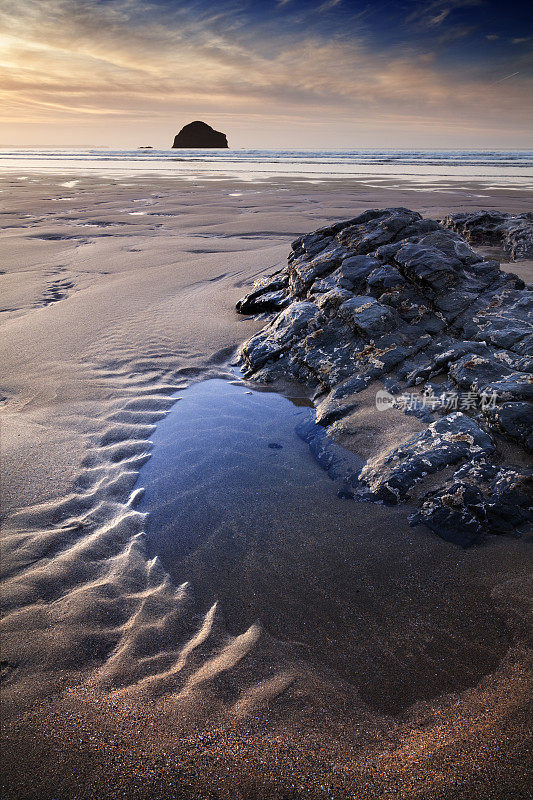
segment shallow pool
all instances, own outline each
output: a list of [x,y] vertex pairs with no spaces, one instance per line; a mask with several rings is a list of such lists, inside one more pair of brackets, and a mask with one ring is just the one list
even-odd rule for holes
[[[409,506],[388,507],[343,499],[339,484],[320,466],[295,428],[314,424],[314,410],[307,399],[254,388],[240,381],[208,380],[187,389],[154,431],[152,458],[141,468],[138,484],[146,489],[137,509],[148,513],[145,526],[149,556],[158,556],[176,584],[188,581],[199,608],[205,613],[216,600],[230,632],[241,633],[258,620],[268,634],[296,648],[301,657],[327,667],[358,686],[361,698],[387,713],[395,713],[417,700],[472,685],[493,668],[508,645],[504,628],[496,613],[483,577],[485,560],[475,553],[461,551],[421,528],[411,529],[408,523]],[[332,448],[343,470],[346,450]]]
[[292,513],[304,493],[325,490],[334,497],[337,489],[313,458],[306,443],[297,435],[296,428],[303,423],[313,424],[314,414],[311,401],[304,396],[288,395],[261,389],[252,390],[243,382],[212,379],[196,384],[178,394],[179,399],[166,417],[158,425],[152,438],[154,445],[150,460],[142,468],[138,482],[146,491],[137,509],[149,513],[146,530],[150,555],[159,555],[168,569],[203,544],[206,539],[225,528],[234,532],[246,530],[246,535],[263,530],[283,508],[284,517]]

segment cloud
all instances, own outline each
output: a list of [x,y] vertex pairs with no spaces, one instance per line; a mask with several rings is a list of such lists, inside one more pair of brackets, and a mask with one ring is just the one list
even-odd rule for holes
[[428,19],[428,25],[433,26],[439,25],[449,16],[451,9],[449,8],[444,8],[440,13],[435,16]]
[[194,115],[232,115],[233,119],[290,119],[307,126],[326,119],[364,124],[410,125],[420,128],[468,125],[482,129],[506,118],[520,124],[525,118],[529,83],[521,76],[499,88],[501,80],[490,85],[483,77],[439,69],[431,52],[418,53],[402,47],[379,51],[362,36],[334,37],[303,27],[273,29],[261,23],[247,24],[238,7],[220,2],[215,10],[200,3],[175,5],[165,12],[147,0],[23,0],[3,0],[0,9],[1,50],[0,63],[0,93],[4,122],[54,124],[110,118],[129,121],[169,120]]
[[328,11],[334,8],[339,5],[342,1],[343,0],[325,0],[327,1],[323,3],[318,7],[318,11],[322,13],[323,12]]
[[521,73],[517,72],[514,72],[501,78],[493,83],[493,85],[501,83],[517,76]]
[[406,17],[406,22],[415,25],[419,30],[434,28],[440,26],[454,11],[477,6],[482,5],[483,0],[433,0],[430,2],[417,2],[412,12]]

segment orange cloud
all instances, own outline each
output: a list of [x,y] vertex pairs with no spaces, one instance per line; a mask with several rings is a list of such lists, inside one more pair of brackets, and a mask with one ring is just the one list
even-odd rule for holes
[[387,56],[373,51],[364,40],[334,41],[300,31],[273,38],[225,25],[224,15],[192,19],[184,13],[175,15],[170,21],[136,19],[129,0],[104,5],[90,0],[5,0],[0,11],[0,95],[4,125],[19,123],[40,125],[96,123],[109,116],[125,121],[168,120],[197,111],[206,115],[232,115],[238,128],[239,120],[281,117],[310,125],[317,114],[363,126],[396,119],[401,130],[466,126],[481,131],[497,129],[527,130],[530,84],[520,75],[501,85],[458,74],[438,72],[430,54],[394,53]]

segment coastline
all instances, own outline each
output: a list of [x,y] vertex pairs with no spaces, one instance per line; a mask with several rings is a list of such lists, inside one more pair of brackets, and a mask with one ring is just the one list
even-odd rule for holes
[[[9,788],[5,797],[112,797],[121,789],[132,797],[169,797],[169,788],[185,797],[202,797],[207,787],[224,797],[280,797],[292,785],[297,797],[347,797],[362,782],[367,797],[454,797],[458,779],[464,796],[526,797],[525,777],[519,771],[527,690],[522,610],[527,569],[526,542],[492,540],[485,549],[462,553],[426,533],[407,531],[407,511],[371,507],[356,522],[347,509],[321,554],[332,576],[341,566],[327,560],[343,541],[366,586],[365,600],[336,637],[320,629],[307,642],[320,656],[309,662],[294,643],[305,625],[284,638],[274,624],[276,602],[262,610],[268,625],[260,635],[253,625],[267,592],[241,617],[222,603],[215,642],[195,664],[195,675],[209,664],[217,679],[190,683],[185,697],[151,696],[134,685],[113,686],[95,679],[134,621],[140,596],[154,590],[162,601],[175,604],[177,587],[149,565],[140,547],[131,559],[132,539],[141,532],[142,520],[124,510],[157,418],[169,409],[169,390],[209,377],[229,377],[228,364],[236,348],[262,326],[262,321],[238,318],[233,306],[256,278],[283,265],[295,236],[375,206],[406,206],[434,219],[456,210],[491,208],[518,213],[531,207],[531,194],[514,188],[486,190],[473,182],[460,189],[377,187],[351,180],[314,183],[285,179],[273,183],[226,180],[191,182],[151,177],[106,179],[69,174],[41,177],[23,175],[4,178],[1,188],[5,296],[3,314],[3,509],[15,522],[6,521],[5,537],[15,536],[14,561],[3,558],[8,570],[7,662],[4,689]],[[380,677],[411,664],[415,689],[399,715],[380,709],[375,684],[361,701],[359,679],[350,682],[321,655],[330,649],[355,647],[356,638],[343,638],[358,618],[368,686],[380,648],[392,653],[377,672]],[[117,503],[101,526],[116,525],[122,548],[109,554],[106,543],[91,541],[88,551],[76,550],[77,531],[65,531],[55,542],[51,528],[67,497],[73,517],[94,516],[95,503],[84,508],[78,497],[93,487],[97,503]],[[423,642],[433,638],[459,674],[457,680],[438,694],[424,693],[423,676],[413,667]],[[294,524],[292,542],[254,575],[281,572],[277,593],[291,574],[283,566],[291,546],[302,558],[292,567],[313,582],[320,542],[305,543],[309,532]],[[434,607],[443,602],[452,617],[444,636],[456,650],[483,620],[478,673],[469,680],[439,639],[443,622]],[[114,447],[129,442],[128,465],[108,484]],[[95,796],[88,756],[108,775],[108,785]],[[108,634],[99,641],[87,610],[93,600]],[[195,623],[208,616],[201,590],[191,601]],[[125,585],[132,602],[125,610],[106,602]],[[531,281],[531,262],[517,262],[503,267]],[[193,589],[201,584],[202,560],[191,569]],[[400,657],[395,640],[404,637],[413,651]],[[474,608],[453,618],[453,609],[467,604],[474,597]],[[391,582],[382,578],[387,558],[393,574]],[[55,759],[68,757],[69,768],[56,768]],[[44,762],[47,786],[36,783]],[[229,674],[242,693],[223,683]],[[140,416],[117,419],[126,409]],[[30,742],[38,742],[37,756],[30,753]],[[355,543],[345,536],[356,525]],[[343,603],[331,605],[332,619]],[[212,665],[222,651],[225,663]]]

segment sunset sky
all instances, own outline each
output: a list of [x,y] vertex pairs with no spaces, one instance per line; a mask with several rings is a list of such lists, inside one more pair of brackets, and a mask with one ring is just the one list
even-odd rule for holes
[[531,112],[533,23],[527,2],[482,0],[435,0],[427,2],[336,0],[231,0],[180,2],[173,0],[0,0],[0,145],[45,145],[133,147],[146,144],[167,148],[181,125],[199,118],[228,134],[231,147],[270,148],[417,147],[523,148],[533,145]]

